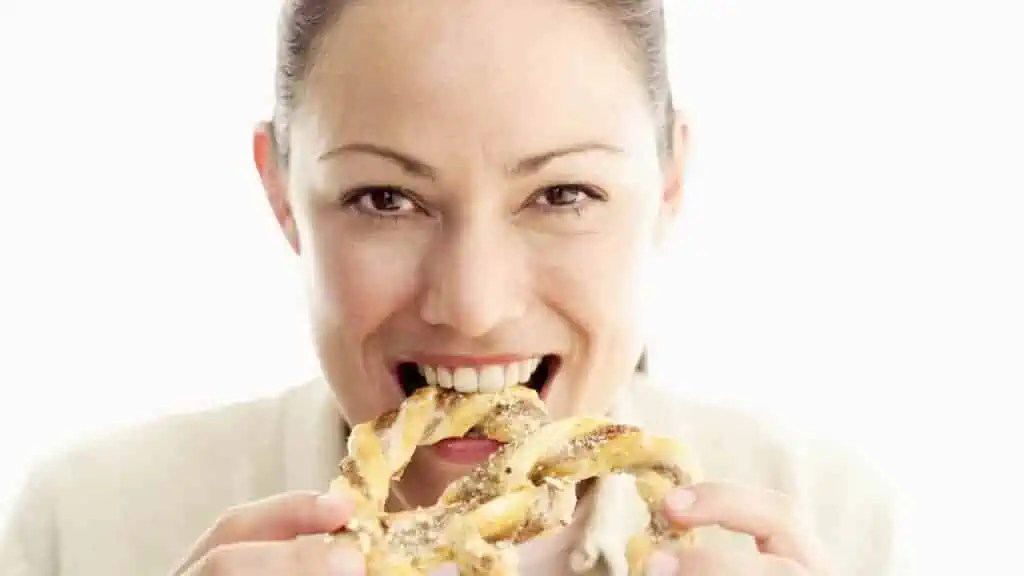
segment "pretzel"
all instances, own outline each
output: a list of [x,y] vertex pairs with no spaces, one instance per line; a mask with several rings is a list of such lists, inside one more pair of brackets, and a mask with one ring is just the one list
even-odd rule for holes
[[[353,428],[348,443],[349,453],[339,466],[341,474],[331,483],[330,491],[353,499],[356,508],[347,526],[329,537],[356,547],[366,556],[368,574],[423,575],[444,562],[455,562],[461,574],[504,576],[518,573],[514,546],[569,524],[576,503],[576,487],[579,482],[611,474],[626,473],[635,476],[637,491],[651,512],[646,529],[630,538],[626,553],[631,575],[642,572],[643,563],[656,545],[681,546],[690,542],[692,534],[672,530],[656,510],[670,488],[694,483],[692,463],[686,450],[674,440],[646,435],[640,428],[585,415],[552,422],[536,392],[524,386],[513,386],[496,393],[463,393],[435,387],[420,388],[397,409]],[[472,430],[504,444],[487,461],[447,487],[434,506],[388,513],[385,508],[391,482],[400,478],[415,449],[448,438],[462,437]]]

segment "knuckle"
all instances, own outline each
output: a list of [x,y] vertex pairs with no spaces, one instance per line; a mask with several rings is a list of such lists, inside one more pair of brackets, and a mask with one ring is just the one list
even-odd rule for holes
[[809,576],[807,570],[795,560],[769,555],[760,554],[752,551],[748,553],[739,553],[722,549],[696,548],[685,551],[680,557],[680,576]]
[[325,541],[315,537],[310,536],[299,538],[288,547],[288,559],[291,565],[304,570],[304,573],[323,573],[327,566],[327,558]]
[[767,576],[807,576],[808,572],[804,566],[795,560],[789,558],[776,556],[765,556],[765,565],[761,573]]
[[231,548],[227,546],[218,546],[209,551],[203,556],[199,562],[197,573],[203,576],[229,576],[236,573],[233,567],[235,565],[233,552]]
[[215,520],[211,531],[217,541],[224,542],[230,542],[237,538],[245,532],[246,521],[241,507],[231,507]]
[[320,512],[314,500],[309,498],[294,498],[293,503],[290,509],[291,519],[294,524],[298,526],[316,526],[320,521]]
[[776,492],[776,506],[780,517],[789,520],[796,520],[799,516],[799,510],[795,499],[788,494],[781,492]]
[[684,551],[680,556],[680,572],[681,576],[700,576],[712,574],[726,576],[732,576],[734,573],[727,562],[723,564],[723,561],[719,554],[712,550],[705,548],[694,548]]
[[782,528],[786,528],[792,531],[796,531],[803,523],[801,510],[794,498],[788,494],[776,491],[772,493],[773,504],[772,508],[777,524]]

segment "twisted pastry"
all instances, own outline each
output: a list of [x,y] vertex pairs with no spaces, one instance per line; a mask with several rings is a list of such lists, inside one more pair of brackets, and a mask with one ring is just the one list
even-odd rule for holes
[[[673,532],[655,510],[669,488],[693,483],[691,460],[682,446],[670,439],[647,436],[637,427],[618,424],[603,418],[580,416],[552,422],[535,391],[517,385],[492,394],[465,394],[433,387],[422,388],[406,400],[401,407],[370,422],[355,426],[349,439],[349,454],[340,464],[341,474],[332,482],[330,490],[355,500],[355,511],[347,527],[332,536],[356,546],[366,555],[368,573],[418,576],[443,563],[454,561],[463,575],[517,575],[514,546],[568,524],[576,504],[576,484],[615,472],[634,475],[639,493],[652,512],[646,529],[632,538],[626,550],[631,573],[639,573],[648,554],[658,545],[683,545],[689,540],[687,534]],[[429,445],[446,438],[462,437],[472,429],[504,444],[488,461],[448,486],[435,506],[387,514],[385,508],[391,481],[399,478],[417,446]]]

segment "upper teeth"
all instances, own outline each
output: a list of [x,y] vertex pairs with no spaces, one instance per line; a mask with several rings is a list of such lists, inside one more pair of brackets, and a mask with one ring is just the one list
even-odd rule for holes
[[463,393],[480,392],[490,393],[497,392],[506,387],[511,387],[528,381],[541,362],[540,357],[504,364],[496,364],[474,367],[459,367],[455,368],[440,366],[418,364],[418,369],[429,385],[451,388]]

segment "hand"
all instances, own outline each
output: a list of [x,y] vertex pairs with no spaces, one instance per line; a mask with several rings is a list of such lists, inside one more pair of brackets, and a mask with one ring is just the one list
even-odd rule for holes
[[351,501],[334,496],[321,496],[315,493],[297,492],[279,495],[229,510],[201,537],[186,560],[173,574],[177,576],[220,576],[242,574],[249,576],[288,574],[298,576],[361,575],[365,572],[364,560],[361,554],[354,550],[330,544],[322,537],[302,538],[298,536],[330,533],[345,525],[353,509]]
[[823,546],[804,524],[790,498],[777,492],[725,483],[707,483],[671,492],[666,498],[663,513],[669,522],[680,529],[714,525],[753,536],[760,554],[742,555],[695,546],[674,555],[661,551],[652,554],[647,566],[647,574],[685,576],[829,576],[830,572]]

